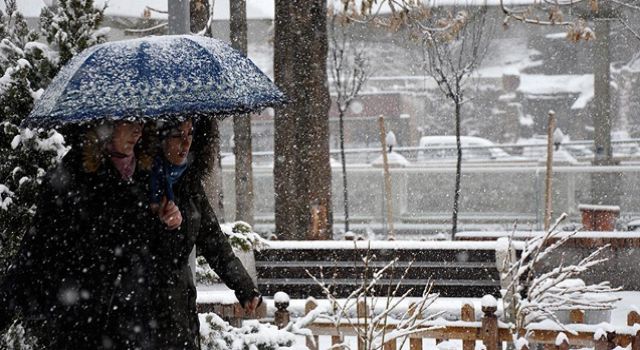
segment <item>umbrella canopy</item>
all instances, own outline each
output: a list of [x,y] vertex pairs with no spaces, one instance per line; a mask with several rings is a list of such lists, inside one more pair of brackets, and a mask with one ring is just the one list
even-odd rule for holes
[[178,116],[221,115],[249,112],[284,102],[284,96],[269,78],[246,57],[222,41],[206,37],[182,35],[178,36],[161,36],[106,43],[89,48],[72,59],[53,80],[22,125],[26,127],[50,127],[109,119],[158,119]]

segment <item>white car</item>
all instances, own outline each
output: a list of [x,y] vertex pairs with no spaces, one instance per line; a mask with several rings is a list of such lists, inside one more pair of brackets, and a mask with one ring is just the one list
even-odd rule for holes
[[[417,161],[452,160],[457,159],[456,140],[455,136],[425,136],[420,139],[417,157]],[[491,141],[483,138],[468,136],[460,136],[463,151],[462,156],[462,160],[510,160],[514,158]]]

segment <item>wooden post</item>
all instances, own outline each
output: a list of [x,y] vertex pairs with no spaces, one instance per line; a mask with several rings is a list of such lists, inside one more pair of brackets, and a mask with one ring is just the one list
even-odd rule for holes
[[287,309],[289,305],[289,300],[281,302],[275,302],[275,306],[277,309],[274,316],[274,321],[279,330],[288,325],[290,321],[290,314]]
[[386,132],[384,122],[384,117],[380,115],[379,120],[380,132],[382,148],[383,166],[385,185],[387,217],[388,225],[388,229],[389,227],[387,238],[390,240],[395,240],[395,234],[393,222],[392,192],[391,183],[391,179],[389,169],[387,152],[386,137]]
[[483,306],[481,311],[485,314],[482,319],[482,330],[481,328],[482,339],[485,346],[486,350],[497,350],[502,348],[498,346],[498,326],[497,317],[494,313],[497,311],[497,307],[493,306]]
[[[319,337],[316,335],[317,336],[307,337],[306,341],[306,345],[309,350],[318,350],[319,348]],[[318,306],[314,298],[309,298],[306,303],[305,306],[305,315],[309,314],[312,311]]]
[[544,230],[547,231],[550,229],[552,212],[552,180],[553,172],[552,174],[553,160],[553,135],[555,128],[555,112],[550,109],[549,114],[547,137],[547,154],[546,165],[545,188],[545,205],[544,226]]
[[338,350],[342,349],[343,347],[341,346],[337,346],[335,345],[343,343],[343,337],[341,336],[332,336],[331,339],[332,348]]
[[569,350],[569,346],[568,339],[565,333],[564,332],[560,332],[556,338],[556,345],[555,349],[558,350]]
[[[358,335],[358,350],[363,350],[367,349],[367,332],[369,328],[367,306],[366,299],[358,301],[357,306],[357,316],[359,320],[360,325]],[[364,319],[364,323],[360,323],[360,319]]]
[[627,324],[628,326],[632,326],[635,324],[640,324],[640,314],[636,311],[632,311],[628,313],[627,320]]
[[[468,322],[475,322],[475,310],[473,305],[468,303],[464,303],[461,309],[461,320]],[[475,340],[462,340],[462,350],[475,350]]]
[[574,324],[583,324],[584,320],[585,314],[583,310],[582,310],[575,309],[570,311],[569,318],[570,316],[570,322]]
[[594,350],[609,350],[607,336],[603,334],[598,339],[594,339]]
[[[412,350],[421,350],[423,349],[422,344],[422,338],[411,338],[410,336],[409,343],[409,349]],[[415,303],[411,303],[409,307],[409,315],[413,316],[416,312],[420,312],[417,309],[417,304]],[[422,315],[418,315],[418,319],[422,319]]]
[[242,320],[246,317],[250,317],[255,315],[255,311],[253,314],[245,314],[244,309],[239,302],[232,305],[231,304],[232,310],[232,319],[235,327],[241,327],[242,323]]
[[397,343],[395,338],[391,340],[384,343],[383,350],[396,350],[397,346]]
[[632,337],[631,350],[640,350],[640,330],[637,330],[635,336]]

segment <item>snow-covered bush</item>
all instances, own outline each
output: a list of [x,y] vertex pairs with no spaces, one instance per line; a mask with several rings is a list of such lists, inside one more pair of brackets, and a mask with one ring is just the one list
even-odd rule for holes
[[28,335],[22,325],[16,320],[0,338],[0,349],[25,350],[32,350],[39,349],[37,341],[34,337]]
[[106,41],[106,37],[110,29],[107,27],[99,28],[104,16],[104,12],[108,3],[107,1],[102,9],[94,8],[94,0],[58,0],[58,4],[54,10],[47,7],[43,8],[40,17],[41,32],[51,46],[57,51],[60,58],[60,65],[63,65],[75,55],[87,48]]
[[229,237],[229,242],[234,249],[245,252],[253,250],[260,250],[266,243],[264,239],[258,234],[254,232],[250,224],[242,221],[238,221],[231,223],[225,223],[221,224],[222,231]]
[[[229,242],[236,252],[248,252],[261,249],[267,243],[260,235],[254,232],[250,224],[242,221],[238,221],[236,222],[220,224],[222,231],[228,236]],[[212,270],[204,258],[199,255],[196,259],[196,282],[199,284],[209,285],[221,282],[216,273]]]
[[201,346],[203,350],[228,350],[243,349],[266,350],[275,350],[283,348],[290,348],[293,344],[295,340],[295,334],[286,330],[280,330],[274,325],[261,323],[256,320],[244,321],[243,326],[239,328],[235,328],[231,326],[217,315],[213,313],[199,314],[200,322],[200,332]]
[[557,230],[559,223],[567,217],[564,213],[549,231],[542,235],[535,236],[526,242],[519,258],[517,258],[513,248],[513,237],[499,239],[496,258],[502,260],[503,266],[498,266],[501,273],[503,304],[506,321],[512,323],[514,340],[518,338],[518,329],[527,330],[527,326],[535,322],[549,320],[564,328],[557,315],[557,311],[582,310],[611,310],[618,299],[610,293],[618,290],[611,287],[608,281],[593,284],[586,284],[577,277],[590,268],[607,260],[599,257],[601,253],[608,245],[599,248],[577,263],[568,265],[561,264],[547,271],[540,270],[548,256],[555,252],[577,232],[561,232]]
[[196,270],[195,274],[196,284],[210,285],[221,282],[218,276],[209,265],[204,257],[200,256],[197,256],[196,261]]
[[[24,17],[17,9],[16,0],[4,0],[4,11],[0,10],[0,275],[5,271],[31,221],[36,210],[36,200],[43,177],[49,169],[56,165],[68,149],[62,136],[54,130],[33,129],[20,129],[19,125],[30,112],[34,104],[60,68],[72,55],[89,46],[104,41],[105,29],[98,28],[104,10],[94,9],[92,0],[60,0],[55,10],[43,9],[39,31],[29,28]],[[17,321],[2,337],[1,348],[29,348],[23,329]],[[46,42],[39,41],[42,33]]]
[[[55,166],[68,149],[64,143],[64,138],[54,130],[22,130],[18,127],[62,65],[74,54],[89,46],[105,40],[105,29],[98,29],[104,10],[94,9],[92,0],[60,0],[54,10],[43,8],[39,31],[30,29],[24,17],[17,9],[16,0],[3,0],[5,12],[0,10],[0,174],[0,183],[2,190],[0,212],[0,271],[4,271],[10,259],[15,253],[22,236],[27,229],[35,211],[38,188],[46,171]],[[39,41],[41,34],[46,39],[46,43]]]

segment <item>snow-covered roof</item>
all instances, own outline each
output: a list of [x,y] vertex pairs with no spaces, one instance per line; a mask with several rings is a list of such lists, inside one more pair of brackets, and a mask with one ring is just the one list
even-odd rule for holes
[[520,85],[517,90],[525,94],[538,95],[550,95],[562,93],[573,93],[580,94],[570,109],[580,109],[585,108],[587,103],[594,97],[594,74],[574,75],[552,75],[524,74],[520,76]]
[[[161,10],[167,10],[167,0],[95,0],[95,5],[100,6],[104,5],[105,1],[108,1],[108,6],[105,14],[111,16],[134,17],[141,17],[146,6]],[[247,17],[251,19],[270,19],[274,18],[274,0],[247,0]],[[41,8],[45,6],[44,0],[19,0],[17,3],[18,9],[27,17],[39,17]],[[216,0],[214,8],[214,18],[220,20],[229,18],[229,0]],[[162,19],[168,16],[165,14],[159,14],[152,11],[152,18]],[[4,3],[0,1],[0,8],[4,10]]]

